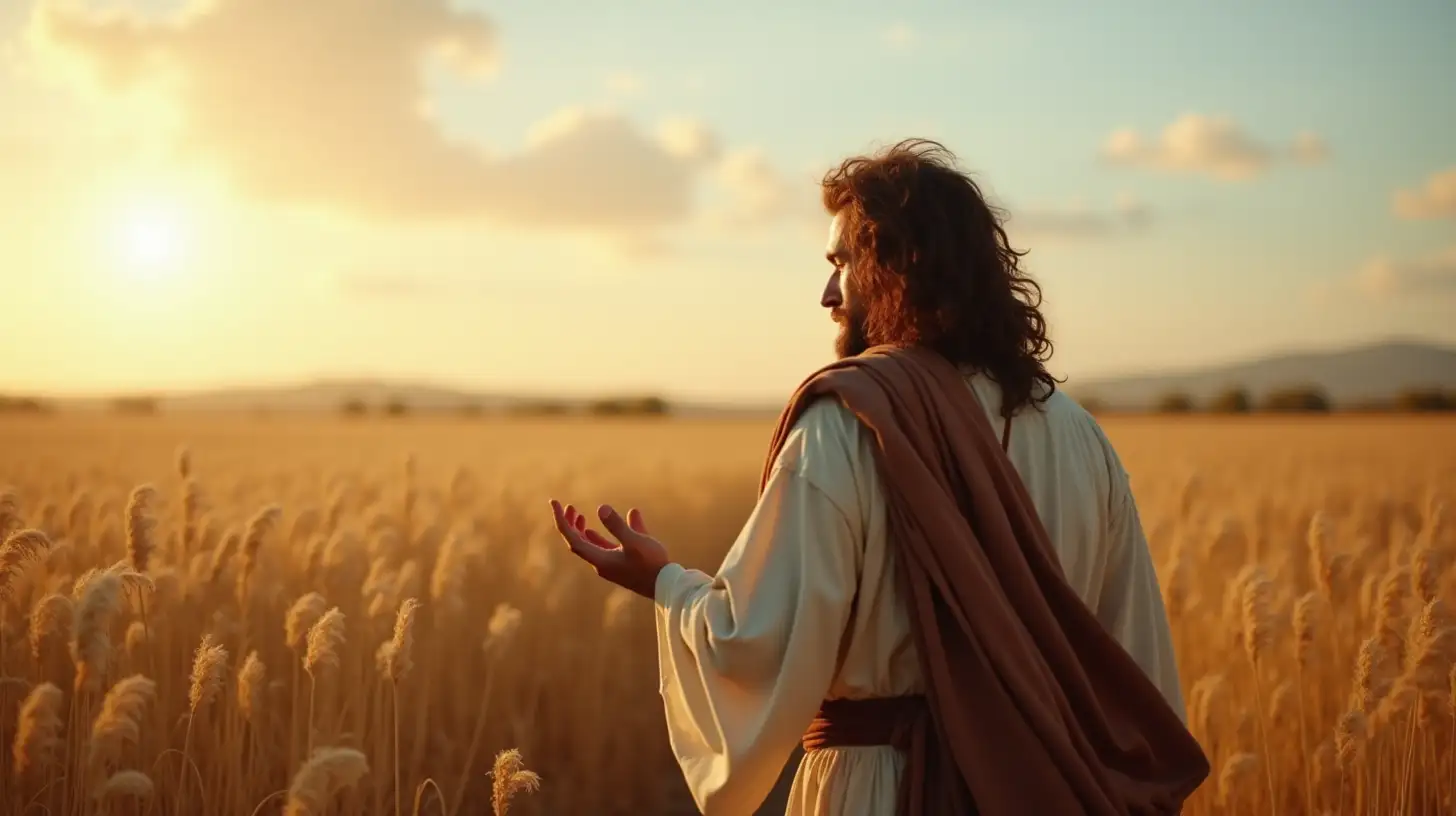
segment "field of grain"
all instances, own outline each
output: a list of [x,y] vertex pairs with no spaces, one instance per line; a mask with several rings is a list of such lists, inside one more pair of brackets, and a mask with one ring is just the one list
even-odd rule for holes
[[[485,814],[513,786],[512,813],[693,813],[662,730],[649,602],[609,590],[567,552],[551,530],[548,498],[641,507],[654,531],[686,565],[712,570],[749,511],[771,421],[384,421],[59,417],[0,424],[0,534],[11,534],[0,568],[0,734],[0,809],[7,813],[306,814]],[[1449,810],[1456,783],[1456,674],[1452,674],[1455,524],[1439,525],[1440,507],[1456,498],[1456,423],[1429,418],[1110,418],[1104,423],[1130,472],[1166,587],[1193,726],[1215,766],[1187,813],[1387,813]]]

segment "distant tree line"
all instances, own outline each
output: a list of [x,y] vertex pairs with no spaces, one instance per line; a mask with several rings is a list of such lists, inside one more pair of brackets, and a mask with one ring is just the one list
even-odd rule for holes
[[[1419,413],[1456,411],[1456,391],[1433,388],[1413,388],[1398,393],[1389,399],[1336,405],[1322,388],[1311,385],[1293,385],[1270,390],[1257,399],[1244,387],[1230,387],[1202,401],[1185,391],[1170,391],[1157,398],[1151,407],[1154,412],[1166,414],[1182,414],[1200,412],[1220,414],[1240,414],[1256,412],[1277,413],[1326,413],[1334,411]],[[1087,397],[1081,401],[1085,408],[1094,413],[1108,412],[1108,405],[1095,397]]]
[[600,417],[646,417],[663,416],[671,413],[671,406],[663,397],[649,395],[626,397],[604,398],[576,404],[561,400],[532,400],[513,403],[492,411],[478,403],[466,403],[449,408],[418,409],[400,397],[389,398],[375,410],[362,398],[350,398],[339,407],[339,413],[348,418],[361,418],[374,414],[396,418],[412,415],[453,415],[470,418],[498,415],[525,417],[545,417],[577,414]]
[[35,397],[0,395],[0,415],[44,415],[54,413],[56,407],[49,402]]

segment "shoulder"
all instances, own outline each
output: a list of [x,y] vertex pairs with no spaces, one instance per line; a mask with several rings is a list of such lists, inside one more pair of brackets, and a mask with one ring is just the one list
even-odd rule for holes
[[1106,470],[1110,484],[1115,489],[1121,489],[1126,485],[1128,477],[1114,445],[1095,416],[1064,391],[1058,389],[1049,396],[1042,406],[1052,424],[1063,426],[1070,433],[1084,441],[1086,455]]
[[800,414],[794,422],[774,466],[812,479],[850,464],[860,447],[864,428],[852,412],[833,396],[823,396],[813,400]]

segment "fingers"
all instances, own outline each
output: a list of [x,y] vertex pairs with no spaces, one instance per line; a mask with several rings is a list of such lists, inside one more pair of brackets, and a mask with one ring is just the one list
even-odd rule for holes
[[631,508],[628,514],[628,523],[631,529],[643,535],[650,535],[645,525],[642,513],[636,508]]
[[556,526],[558,532],[573,551],[579,554],[581,550],[590,548],[585,539],[582,532],[580,515],[574,507],[568,506],[563,507],[559,502],[553,499],[551,505]]
[[620,557],[620,551],[617,546],[608,541],[597,532],[586,527],[585,518],[571,505],[563,507],[557,500],[552,500],[551,505],[558,532],[567,544],[572,553],[593,566],[599,573],[610,566],[612,557]]
[[573,505],[567,505],[564,509],[563,515],[566,523],[573,528],[579,531],[585,531],[585,516],[578,511]]
[[636,546],[645,534],[634,529],[628,523],[616,510],[609,505],[603,505],[599,508],[598,515],[603,524],[612,535],[621,543],[624,548],[628,548]]

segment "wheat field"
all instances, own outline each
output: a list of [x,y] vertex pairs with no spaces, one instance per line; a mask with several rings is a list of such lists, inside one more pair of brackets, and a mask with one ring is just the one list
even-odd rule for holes
[[[261,814],[694,813],[663,734],[649,603],[604,586],[558,542],[547,499],[635,506],[683,563],[712,571],[749,512],[771,420],[376,420],[59,417],[0,423],[0,736],[0,813]],[[1213,774],[1189,803],[1187,814],[1451,812],[1456,797],[1455,524],[1440,521],[1456,494],[1456,423],[1438,419],[1334,416],[1315,418],[1108,418],[1103,422],[1130,472],[1170,606],[1192,729],[1213,760]]]

